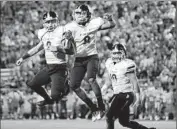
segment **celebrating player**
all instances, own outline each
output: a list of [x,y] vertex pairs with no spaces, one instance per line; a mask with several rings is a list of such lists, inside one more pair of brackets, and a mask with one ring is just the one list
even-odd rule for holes
[[131,104],[134,106],[138,104],[140,99],[139,96],[140,90],[137,81],[136,72],[135,74],[136,67],[135,62],[127,58],[126,57],[126,49],[125,45],[119,43],[114,45],[113,45],[111,49],[111,58],[108,58],[106,62],[106,66],[107,72],[109,75],[111,84],[105,85],[101,89],[103,93],[111,86],[113,90],[114,94],[111,100],[111,104],[106,114],[107,129],[114,129],[114,120],[118,118],[121,125],[132,129],[156,129],[154,128],[148,128],[134,121],[130,121],[129,118],[129,108]]
[[[44,101],[40,101],[37,105],[42,106],[46,104],[53,104],[54,100],[58,101],[59,100],[65,95],[68,88],[67,81],[67,67],[66,54],[72,54],[74,53],[74,49],[73,40],[71,32],[65,32],[63,26],[59,26],[58,19],[58,17],[56,13],[52,11],[48,11],[50,12],[46,12],[43,16],[43,24],[44,28],[39,30],[38,33],[38,37],[40,41],[36,46],[31,49],[22,57],[16,62],[16,65],[21,65],[24,60],[32,56],[41,50],[44,49],[46,62],[47,64],[45,68],[43,69],[38,73],[36,75],[31,81],[27,82],[27,85],[37,93],[44,98]],[[50,97],[42,86],[51,82],[51,95]]]
[[[73,14],[73,18],[74,20],[70,23],[66,24],[65,29],[71,31],[73,35],[76,47],[75,61],[74,66],[71,72],[71,89],[87,104],[93,113],[92,121],[93,120],[94,121],[101,118],[104,114],[105,106],[102,99],[102,96],[100,88],[96,81],[96,75],[98,71],[98,65],[99,61],[98,56],[95,39],[96,37],[96,32],[100,30],[110,29],[111,28],[115,27],[115,23],[113,20],[111,15],[107,14],[106,13],[102,19],[101,17],[93,18],[91,17],[91,13],[88,6],[86,5],[80,5],[74,10]],[[80,88],[81,83],[86,73],[87,73],[87,80],[91,86],[91,87],[94,92],[97,99],[98,105],[98,109],[97,107],[88,97],[84,91]]]

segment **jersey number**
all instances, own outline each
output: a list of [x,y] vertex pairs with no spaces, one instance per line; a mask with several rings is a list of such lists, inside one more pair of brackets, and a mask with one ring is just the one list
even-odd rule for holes
[[47,46],[47,50],[49,50],[51,45],[51,42],[49,41],[47,41],[46,46]]
[[91,40],[90,36],[85,36],[84,39],[84,44],[90,43],[90,38]]
[[117,81],[117,77],[116,74],[110,74],[111,79],[115,81]]

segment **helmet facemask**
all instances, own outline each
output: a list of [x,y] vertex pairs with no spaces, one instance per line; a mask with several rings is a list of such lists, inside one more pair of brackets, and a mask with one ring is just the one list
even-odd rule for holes
[[82,25],[84,25],[90,20],[91,14],[89,10],[88,6],[84,5],[79,6],[77,9],[75,9],[73,16],[74,20],[79,24]]
[[113,46],[111,50],[111,52],[112,60],[117,63],[118,62],[119,62],[126,57],[126,48],[121,44],[117,44],[113,45]]
[[55,28],[58,26],[59,22],[58,24],[58,18],[56,13],[51,11],[46,13],[43,15],[43,23],[44,29],[45,27],[48,31],[52,31],[56,29]]

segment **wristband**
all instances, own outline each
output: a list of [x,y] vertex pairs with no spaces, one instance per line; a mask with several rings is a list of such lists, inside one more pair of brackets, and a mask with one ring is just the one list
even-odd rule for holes
[[28,58],[29,57],[31,56],[27,53],[22,57],[23,60]]

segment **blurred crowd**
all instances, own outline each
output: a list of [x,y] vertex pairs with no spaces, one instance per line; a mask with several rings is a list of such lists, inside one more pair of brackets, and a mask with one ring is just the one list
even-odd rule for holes
[[[42,107],[37,106],[37,101],[41,101],[43,98],[38,95],[30,90],[14,89],[9,89],[7,87],[5,91],[4,89],[1,95],[1,118],[4,119],[74,119],[78,118],[82,119],[84,118],[91,119],[91,115],[92,115],[88,108],[77,96],[77,95],[72,92],[70,92],[68,96],[66,96],[61,100],[60,101],[53,104]],[[47,90],[50,94],[50,87],[46,87]]]
[[[70,119],[68,120],[77,119],[91,119],[92,115],[92,114],[89,109],[81,99],[77,97],[77,95],[73,92],[72,91],[60,101],[50,105],[48,105],[41,107],[37,106],[37,102],[42,100],[44,99],[29,89],[25,88],[12,88],[7,87],[1,91],[0,111],[0,115],[1,119],[15,119],[13,120],[20,119]],[[167,90],[167,91],[156,89],[151,87],[141,92],[141,102],[139,106],[135,108],[130,108],[131,119],[150,120],[172,120],[176,119],[175,113],[174,100],[175,96],[176,98],[176,94],[174,94],[172,90]],[[107,94],[103,96],[104,102],[106,106],[107,110],[109,107],[109,101],[112,95],[112,93],[110,89]],[[85,91],[87,94],[92,100],[92,101],[96,103],[96,99],[93,92],[88,88],[85,88]],[[45,86],[45,87],[49,94],[50,94],[50,87],[49,85]]]
[[[140,119],[158,120],[163,119],[175,119],[176,93],[176,51],[175,47],[177,40],[175,30],[175,24],[176,2],[168,1],[149,1],[140,3],[107,1],[90,1],[82,3],[87,3],[90,7],[91,11],[94,16],[101,16],[105,13],[112,13],[117,25],[114,29],[103,31],[97,33],[97,45],[100,61],[100,67],[97,79],[101,88],[105,83],[107,78],[104,70],[105,68],[105,61],[110,55],[109,49],[110,44],[117,41],[126,43],[128,57],[134,60],[137,65],[137,75],[139,80],[139,84],[141,88],[141,104],[136,111],[136,115],[133,116]],[[38,29],[42,28],[42,14],[48,10],[53,10],[57,12],[59,16],[60,24],[64,25],[72,20],[72,12],[75,6],[81,2],[46,1],[28,2],[17,1],[15,2],[5,1],[1,3],[1,39],[1,69],[13,68],[14,72],[14,75],[5,80],[1,79],[2,100],[1,98],[2,105],[1,108],[2,118],[23,118],[25,114],[24,112],[26,109],[30,118],[48,119],[45,117],[54,118],[70,117],[72,118],[79,117],[81,118],[90,117],[87,107],[72,92],[60,102],[54,105],[45,107],[45,109],[39,109],[35,104],[39,97],[39,96],[28,89],[25,82],[29,80],[45,65],[44,54],[41,52],[27,61],[20,67],[16,67],[15,64],[16,60],[24,54],[28,50],[38,43],[36,33]],[[13,92],[18,93],[17,96],[22,96],[16,100],[20,102],[13,102],[10,96],[14,96]],[[106,105],[111,94],[111,90],[109,95],[103,95]],[[89,92],[89,87],[86,81],[84,81],[82,86]],[[94,99],[94,95],[90,93],[90,97]],[[16,88],[8,88],[6,87],[18,87]],[[11,106],[15,107],[12,111]]]

